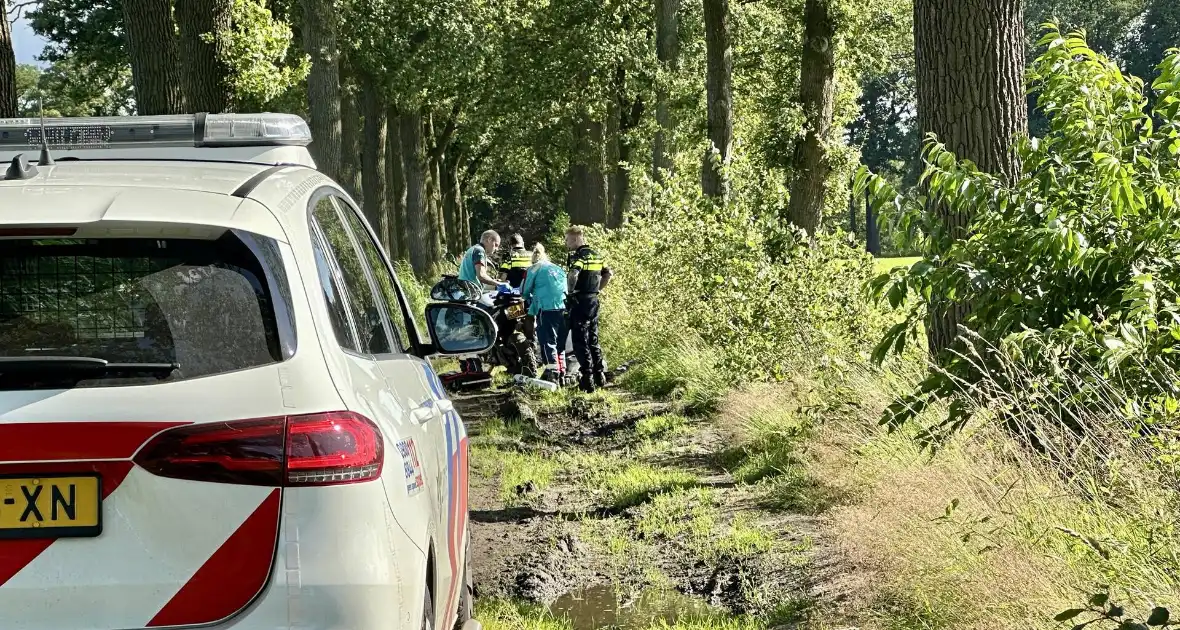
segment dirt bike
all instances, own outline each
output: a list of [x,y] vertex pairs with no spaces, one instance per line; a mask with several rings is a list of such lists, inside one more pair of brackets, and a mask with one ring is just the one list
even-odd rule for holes
[[485,293],[477,283],[459,280],[456,275],[446,274],[431,290],[432,300],[460,302],[476,305],[487,311],[496,323],[498,331],[496,344],[482,355],[460,358],[460,373],[445,376],[444,382],[467,383],[490,381],[490,369],[497,365],[505,367],[509,374],[535,378],[537,365],[534,344],[527,332],[527,306],[517,290],[502,286],[496,291]]

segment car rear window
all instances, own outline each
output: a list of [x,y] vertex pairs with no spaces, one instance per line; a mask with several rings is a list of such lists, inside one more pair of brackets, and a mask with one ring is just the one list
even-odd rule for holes
[[[105,386],[197,378],[280,362],[294,353],[294,324],[291,318],[291,296],[277,243],[271,238],[230,230],[217,240],[173,239],[29,239],[0,241],[0,389],[51,386]],[[3,371],[5,358],[90,357],[116,364],[175,364],[168,376],[137,373],[134,369],[118,373],[68,374],[54,375],[54,369],[40,369],[34,378]]]

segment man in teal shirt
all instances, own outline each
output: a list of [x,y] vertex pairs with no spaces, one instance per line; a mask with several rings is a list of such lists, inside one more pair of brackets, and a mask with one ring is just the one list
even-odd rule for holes
[[462,280],[477,283],[493,289],[497,288],[500,284],[491,273],[495,268],[488,256],[499,249],[500,237],[494,230],[487,230],[481,236],[480,242],[474,245],[466,251],[460,264],[458,278]]
[[535,318],[537,335],[541,349],[546,373],[562,372],[558,354],[565,348],[559,348],[563,341],[560,337],[564,324],[565,298],[567,287],[566,273],[562,268],[550,262],[542,245],[538,243],[533,250],[533,265],[528,271],[522,289],[522,295],[529,304],[529,313]]

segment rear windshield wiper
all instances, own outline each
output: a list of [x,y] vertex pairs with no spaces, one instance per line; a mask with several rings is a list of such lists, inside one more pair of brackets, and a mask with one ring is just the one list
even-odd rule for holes
[[23,357],[0,357],[0,374],[5,373],[98,373],[102,374],[117,373],[144,374],[165,377],[180,367],[175,363],[114,363],[101,358],[80,356],[27,356]]

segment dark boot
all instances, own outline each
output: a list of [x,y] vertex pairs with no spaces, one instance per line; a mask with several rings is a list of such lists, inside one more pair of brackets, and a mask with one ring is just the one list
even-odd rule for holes
[[606,376],[604,372],[595,372],[593,375],[593,379],[594,385],[598,388],[602,388],[606,387],[607,381]]
[[583,392],[589,394],[594,393],[596,389],[594,382],[590,377],[588,373],[587,373],[580,376],[579,383],[579,389]]

